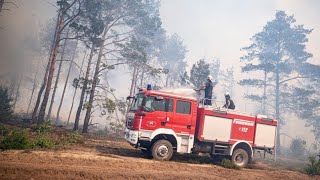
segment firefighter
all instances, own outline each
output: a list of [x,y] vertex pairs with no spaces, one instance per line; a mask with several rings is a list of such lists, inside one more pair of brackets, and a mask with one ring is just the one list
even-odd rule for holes
[[226,102],[224,106],[223,107],[225,108],[234,110],[235,109],[235,105],[232,99],[231,98],[229,93],[227,91],[225,94],[225,98]]
[[212,105],[211,99],[212,99],[213,84],[212,80],[213,82],[213,78],[210,74],[207,78],[207,81],[204,87],[203,87],[205,91],[205,96],[204,105]]

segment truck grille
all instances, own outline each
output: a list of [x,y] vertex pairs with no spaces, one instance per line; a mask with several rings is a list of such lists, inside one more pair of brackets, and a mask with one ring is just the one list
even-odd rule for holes
[[134,119],[129,117],[128,117],[127,120],[127,126],[129,127],[133,127],[134,120],[133,122]]

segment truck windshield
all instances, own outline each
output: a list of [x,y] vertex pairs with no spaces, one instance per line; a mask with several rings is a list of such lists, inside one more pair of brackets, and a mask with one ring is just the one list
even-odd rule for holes
[[144,100],[142,106],[143,104],[143,110],[147,112],[160,111],[165,111],[166,100],[165,99],[159,100],[155,100],[157,99],[153,96],[147,96]]
[[135,111],[139,110],[140,107],[142,103],[144,96],[144,94],[137,94],[134,99],[133,104],[131,108],[131,111]]

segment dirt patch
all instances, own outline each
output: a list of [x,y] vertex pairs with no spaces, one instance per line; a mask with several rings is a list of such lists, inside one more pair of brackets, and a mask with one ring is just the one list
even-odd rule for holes
[[125,142],[114,139],[89,139],[84,144],[70,147],[67,149],[44,151],[4,151],[0,153],[0,175],[1,179],[296,179],[312,179],[304,174],[297,172],[282,170],[264,170],[250,169],[234,170],[228,169],[212,164],[210,158],[206,156],[184,155],[176,155],[172,161],[166,162],[155,161],[144,157],[140,151],[133,148]]

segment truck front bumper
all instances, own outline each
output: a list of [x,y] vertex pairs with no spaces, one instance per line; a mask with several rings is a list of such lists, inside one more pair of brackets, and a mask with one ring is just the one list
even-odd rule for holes
[[125,133],[125,138],[131,145],[135,145],[135,147],[138,143],[138,135],[139,131],[137,131],[131,130],[126,128]]

